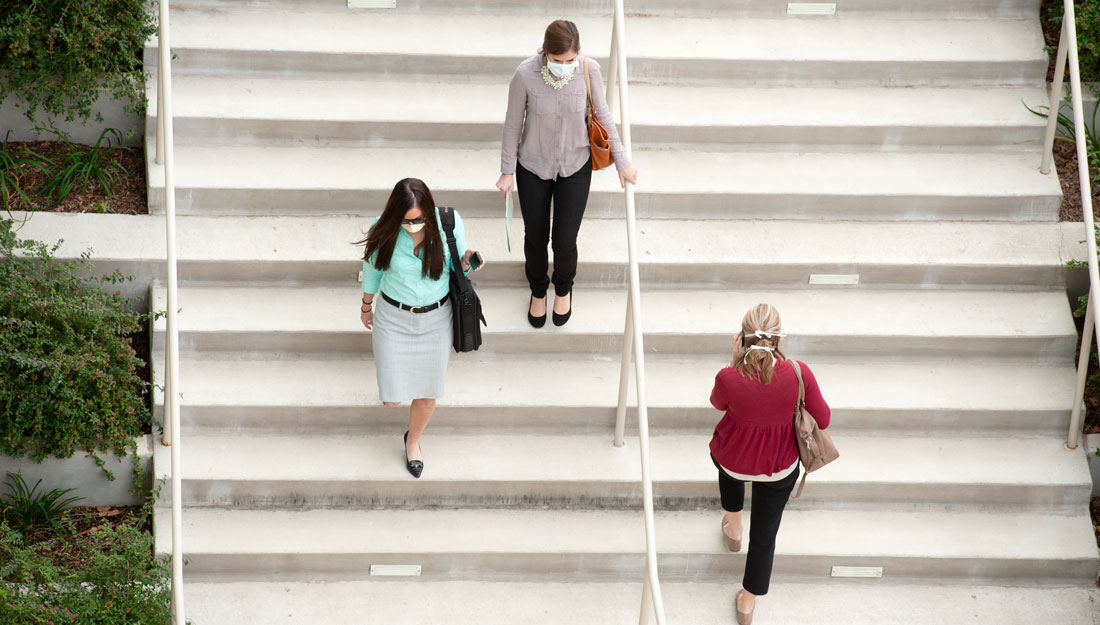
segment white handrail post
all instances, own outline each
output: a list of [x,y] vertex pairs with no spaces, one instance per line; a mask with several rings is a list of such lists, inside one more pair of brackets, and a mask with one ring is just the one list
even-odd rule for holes
[[180,625],[186,624],[183,590],[182,501],[180,421],[179,344],[177,317],[178,306],[177,291],[178,281],[176,259],[174,160],[174,147],[171,102],[171,66],[169,14],[169,0],[160,0],[158,81],[160,86],[158,93],[159,126],[163,123],[163,137],[167,286],[167,337],[166,341],[167,361],[165,407],[170,419],[171,456],[172,546],[171,604],[173,624]]
[[[1100,270],[1097,263],[1097,250],[1090,176],[1085,131],[1082,94],[1076,32],[1074,6],[1073,0],[1064,0],[1064,19],[1068,24],[1066,31],[1072,98],[1079,177],[1084,223],[1086,231],[1085,242],[1088,255],[1088,265],[1090,293],[1100,294]],[[1095,324],[1094,318],[1093,330],[1100,335],[1100,324]],[[1098,309],[1094,308],[1092,313],[1096,314]]]
[[651,613],[653,609],[652,596],[649,580],[649,566],[647,562],[645,569],[645,576],[643,582],[642,596],[641,601],[639,617],[639,625],[649,625]]
[[632,312],[633,306],[629,290],[627,296],[626,317],[624,328],[622,358],[620,371],[618,401],[616,413],[615,436],[613,443],[615,447],[622,447],[624,443],[626,413],[629,400],[629,377],[633,345]]
[[1049,97],[1048,120],[1044,143],[1040,173],[1046,175],[1050,173],[1051,166],[1053,145],[1062,98],[1064,79],[1064,72],[1067,61],[1068,50],[1066,44],[1066,34],[1070,23],[1064,19],[1062,29],[1060,34],[1054,78]]
[[1085,320],[1077,368],[1077,374],[1074,395],[1074,403],[1072,409],[1066,445],[1067,449],[1077,449],[1081,427],[1081,416],[1084,390],[1086,382],[1092,344],[1092,338],[1095,323],[1092,294],[1090,291],[1088,302],[1086,306]]
[[164,40],[158,32],[158,54],[157,77],[157,125],[155,141],[155,165],[164,165],[164,100],[163,96],[164,90],[164,81],[163,68],[165,64],[164,59]]
[[[665,625],[664,605],[658,578],[653,494],[649,463],[649,445],[643,341],[641,317],[640,280],[636,235],[636,221],[633,184],[626,183],[626,218],[629,265],[629,281],[634,349],[634,364],[635,368],[643,499],[645,517],[646,555],[647,569],[644,577],[650,588],[653,608],[658,625]],[[615,53],[619,59],[618,86],[621,117],[621,137],[625,153],[631,155],[627,61],[625,55],[624,11],[623,0],[616,0],[614,27]]]

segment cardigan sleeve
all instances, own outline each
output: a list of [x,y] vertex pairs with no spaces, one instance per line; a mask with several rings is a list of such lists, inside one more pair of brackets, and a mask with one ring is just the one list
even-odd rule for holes
[[728,399],[726,385],[722,379],[723,370],[716,375],[710,398],[711,405],[718,410],[725,411],[728,407]]
[[816,379],[809,367],[799,361],[801,368],[805,389],[805,403],[807,411],[813,416],[818,425],[821,429],[825,429],[829,426],[831,418],[831,410],[822,395]]

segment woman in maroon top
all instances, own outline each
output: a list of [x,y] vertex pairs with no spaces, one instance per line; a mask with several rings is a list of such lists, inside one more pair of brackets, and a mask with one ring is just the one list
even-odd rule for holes
[[[783,511],[799,475],[798,452],[793,429],[793,418],[798,395],[798,380],[791,364],[778,348],[782,332],[780,316],[775,308],[767,304],[759,304],[748,311],[742,320],[742,331],[734,338],[732,362],[718,372],[711,395],[712,406],[726,412],[715,428],[710,445],[711,456],[719,472],[719,484],[724,515],[721,527],[730,551],[736,552],[741,550],[744,482],[752,482],[752,520],[743,586],[735,598],[738,621],[742,625],[751,623],[756,597],[768,593],[777,534]],[[829,426],[830,410],[809,367],[800,362],[805,388],[806,408],[823,430]]]

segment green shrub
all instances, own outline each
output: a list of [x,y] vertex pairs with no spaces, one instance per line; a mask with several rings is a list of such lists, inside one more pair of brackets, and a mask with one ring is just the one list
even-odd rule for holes
[[[1075,0],[1074,9],[1077,34],[1079,62],[1082,81],[1100,81],[1100,0]],[[1064,16],[1063,2],[1054,2],[1049,9],[1049,18],[1051,22],[1060,27]]]
[[91,115],[91,106],[99,98],[99,89],[105,89],[113,98],[126,102],[126,110],[132,114],[144,110],[144,100],[141,91],[146,76],[142,69],[141,56],[144,44],[155,32],[154,3],[141,0],[4,0],[0,16],[0,72],[7,74],[0,82],[0,103],[10,95],[25,101],[27,119],[41,124],[40,108],[49,118],[87,121]]
[[59,537],[27,546],[25,538],[6,523],[0,522],[0,623],[30,625],[166,625],[171,622],[168,560],[153,557],[153,536],[131,525],[101,526],[83,536],[79,542]]
[[23,146],[19,148],[9,147],[9,138],[12,131],[8,130],[0,147],[0,209],[6,209],[11,203],[10,199],[13,195],[19,198],[17,204],[22,207],[28,206],[30,200],[22,183],[24,167],[32,167],[44,172],[48,172],[47,165],[52,165],[52,161]]
[[[126,175],[126,169],[118,162],[105,157],[116,151],[130,151],[128,147],[120,145],[123,139],[122,135],[117,129],[107,128],[99,136],[95,145],[86,147],[73,146],[69,153],[59,158],[59,162],[47,170],[48,178],[45,184],[45,194],[53,197],[58,206],[74,189],[81,193],[87,191],[91,181],[96,180],[107,195],[111,195],[111,186],[118,178]],[[113,141],[108,135],[113,136]]]
[[87,251],[78,260],[61,262],[52,258],[60,243],[50,248],[40,242],[19,240],[10,219],[0,219],[0,452],[39,461],[49,456],[67,458],[84,449],[103,467],[95,449],[110,450],[120,457],[137,449],[134,440],[150,423],[150,414],[144,398],[149,386],[137,374],[142,364],[126,336],[139,330],[141,317],[130,310],[129,303],[117,293],[111,295],[93,285],[104,287],[129,279],[116,272],[86,281],[92,268]]

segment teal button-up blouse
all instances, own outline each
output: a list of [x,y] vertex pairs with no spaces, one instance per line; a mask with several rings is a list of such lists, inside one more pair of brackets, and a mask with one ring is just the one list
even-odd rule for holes
[[[389,267],[383,271],[373,265],[374,256],[363,262],[362,292],[373,294],[380,290],[388,296],[402,303],[412,306],[425,306],[440,301],[449,293],[450,253],[439,217],[439,211],[436,207],[436,218],[441,238],[444,245],[444,270],[438,281],[422,275],[422,255],[414,255],[414,244],[411,236],[402,228],[399,233]],[[463,221],[456,210],[454,232],[457,250],[460,256],[464,255],[467,249],[467,244]],[[371,223],[372,228],[379,218]]]

